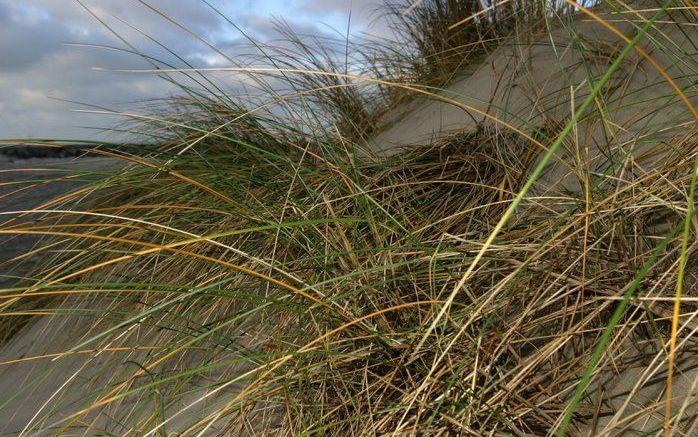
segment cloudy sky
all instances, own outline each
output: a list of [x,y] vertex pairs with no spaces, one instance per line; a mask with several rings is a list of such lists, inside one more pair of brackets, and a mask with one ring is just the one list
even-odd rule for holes
[[173,56],[148,38],[153,38],[194,65],[204,67],[229,65],[225,59],[159,14],[165,15],[222,50],[229,58],[244,57],[244,36],[212,9],[216,8],[245,33],[260,41],[272,41],[275,37],[271,19],[280,17],[300,32],[321,35],[338,35],[332,28],[345,33],[350,9],[352,34],[381,33],[381,25],[375,19],[375,0],[16,0],[0,0],[0,138],[106,139],[93,129],[110,126],[116,122],[113,117],[76,111],[91,109],[82,104],[127,111],[150,99],[171,95],[177,91],[170,85],[152,75],[121,73],[108,70],[149,68],[148,64],[142,57],[124,52],[130,47],[165,61],[174,60]]

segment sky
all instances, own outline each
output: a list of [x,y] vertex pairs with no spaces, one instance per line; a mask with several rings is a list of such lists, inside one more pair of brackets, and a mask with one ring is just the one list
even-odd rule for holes
[[[134,111],[153,99],[175,95],[177,91],[173,86],[151,74],[136,74],[113,71],[119,69],[146,69],[151,67],[143,57],[127,52],[135,50],[181,66],[159,43],[196,67],[220,67],[231,66],[229,61],[183,29],[177,23],[220,50],[231,59],[243,58],[250,50],[238,28],[255,39],[263,42],[274,41],[273,19],[282,19],[301,34],[337,36],[345,32],[351,10],[350,32],[354,35],[381,35],[386,31],[377,18],[375,0],[0,0],[0,138],[36,138],[98,140],[114,139],[102,130],[119,122],[111,115],[92,113],[96,111]],[[230,92],[236,92],[239,86],[231,74],[225,85]],[[236,25],[227,23],[221,14]]]

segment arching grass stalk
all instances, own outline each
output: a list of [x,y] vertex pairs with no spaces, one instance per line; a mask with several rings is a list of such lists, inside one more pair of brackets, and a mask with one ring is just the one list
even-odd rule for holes
[[684,221],[681,251],[672,318],[667,382],[665,416],[665,431],[666,435],[670,435],[672,393],[673,371],[675,361],[676,347],[676,340],[678,332],[678,327],[681,299],[683,292],[683,285],[686,265],[688,254],[688,243],[692,219],[695,209],[694,203],[695,199],[695,190],[698,179],[698,156],[696,156],[692,170],[691,181],[689,192],[686,217]]

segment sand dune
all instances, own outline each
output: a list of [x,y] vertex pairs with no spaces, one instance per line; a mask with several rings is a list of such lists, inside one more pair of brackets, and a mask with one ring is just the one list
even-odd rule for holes
[[[534,44],[509,44],[496,50],[485,61],[440,93],[443,99],[420,97],[387,122],[387,128],[372,140],[374,147],[384,153],[394,153],[402,147],[428,143],[456,131],[474,129],[487,118],[505,128],[504,123],[530,134],[550,123],[564,121],[589,92],[589,86],[579,86],[588,73],[582,66],[578,44],[586,44],[585,53],[597,61],[598,73],[605,70],[620,44],[618,37],[583,17],[578,17],[576,27],[580,35],[567,35],[561,30],[555,31],[555,46],[547,39],[537,39]],[[123,358],[105,354],[98,356],[70,356],[59,361],[59,370],[51,359],[34,360],[19,365],[3,366],[3,362],[64,350],[86,335],[92,326],[89,318],[71,318],[69,324],[57,315],[34,320],[0,348],[0,414],[0,435],[14,435],[30,424],[31,434],[51,434],[56,430],[45,428],[90,402],[76,388],[84,385],[86,394],[102,383],[95,371],[97,367],[113,369],[114,373],[127,372]],[[660,139],[644,135],[661,130],[667,137],[685,130],[693,121],[674,90],[650,64],[635,54],[624,65],[604,99],[609,108],[604,126],[595,117],[592,123],[581,123],[576,134],[577,144],[589,144],[593,154],[599,154],[598,146],[608,134],[641,147]],[[86,179],[76,178],[54,181],[65,170],[98,170],[115,164],[110,159],[85,159],[28,160],[19,162],[0,162],[0,181],[18,183],[0,188],[2,211],[30,209],[86,183]],[[606,374],[605,393],[616,407],[641,377],[648,381],[636,397],[648,404],[662,401],[663,375],[667,365],[661,356],[655,363],[642,363],[619,374]],[[37,243],[32,237],[2,237],[0,259],[4,275],[21,275],[23,265],[9,261]],[[677,407],[682,401],[698,397],[698,356],[685,356],[682,360],[683,369],[677,376]],[[561,190],[577,190],[576,183],[559,168],[548,173],[545,184]],[[698,40],[696,26],[687,26],[683,34],[674,26],[660,26],[674,42],[683,44]],[[634,403],[616,414],[598,421],[595,433],[641,407]],[[681,65],[664,65],[682,88],[687,88],[693,78],[683,76]],[[208,401],[184,413],[190,417],[205,413],[214,402]],[[649,430],[662,421],[662,417],[650,417],[643,424]],[[625,23],[618,25],[622,32],[632,35],[631,27]],[[129,410],[128,403],[115,405],[114,409]],[[167,412],[173,413],[185,406],[178,403]],[[8,195],[19,187],[23,194]],[[693,90],[689,98],[698,103]],[[661,65],[667,59],[657,58]],[[26,266],[31,266],[31,260],[25,260]],[[224,391],[215,397],[223,399]]]
[[[473,130],[483,123],[493,124],[504,130],[516,129],[528,135],[566,121],[589,94],[590,86],[585,82],[590,72],[597,80],[609,66],[624,43],[619,37],[585,15],[578,14],[572,27],[577,32],[571,35],[567,29],[554,30],[551,36],[536,37],[532,41],[514,42],[498,48],[478,66],[472,68],[435,97],[419,97],[403,109],[386,117],[387,127],[371,141],[375,149],[390,154],[411,146],[428,144],[456,132]],[[560,157],[572,155],[572,147],[588,148],[591,156],[600,156],[602,151],[598,147],[613,138],[615,142],[635,148],[634,154],[638,157],[647,146],[677,134],[683,134],[694,122],[692,116],[671,84],[645,59],[635,51],[622,65],[602,96],[606,106],[603,124],[598,116],[579,123],[567,152],[563,150],[558,153]],[[694,80],[686,66],[671,59],[651,44],[641,44],[676,82],[694,105],[698,105],[698,94],[692,85]],[[676,20],[684,25],[658,24],[655,37],[658,43],[687,47],[698,39],[698,31],[693,23],[677,15]],[[542,182],[547,188],[579,192],[579,182],[567,176],[563,166],[552,165]],[[623,34],[632,37],[635,33],[629,23],[614,23]],[[604,18],[614,19],[611,15],[601,13]]]

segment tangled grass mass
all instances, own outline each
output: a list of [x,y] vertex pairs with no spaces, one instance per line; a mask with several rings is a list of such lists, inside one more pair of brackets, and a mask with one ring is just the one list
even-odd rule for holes
[[[582,4],[563,2],[427,0],[389,3],[378,12],[392,24],[392,40],[328,41],[298,35],[279,22],[284,40],[272,46],[257,43],[258,56],[214,71],[150,60],[154,68],[129,74],[158,74],[180,86],[181,95],[125,117],[133,141],[86,148],[100,169],[83,168],[42,180],[26,179],[2,195],[7,198],[75,178],[85,182],[27,209],[2,212],[0,234],[7,239],[32,238],[26,252],[3,263],[13,280],[0,292],[0,419],[7,424],[4,432],[25,435],[681,435],[698,436],[698,266],[694,202],[698,149],[696,125],[696,6],[689,1]],[[261,92],[252,99],[226,93],[212,75],[241,74]],[[486,88],[477,75],[504,59],[514,60],[491,88],[490,99],[474,98],[471,91]],[[441,129],[441,111],[453,111],[454,126]],[[34,146],[61,147],[59,142],[34,142]],[[527,57],[542,49],[548,58]]]

